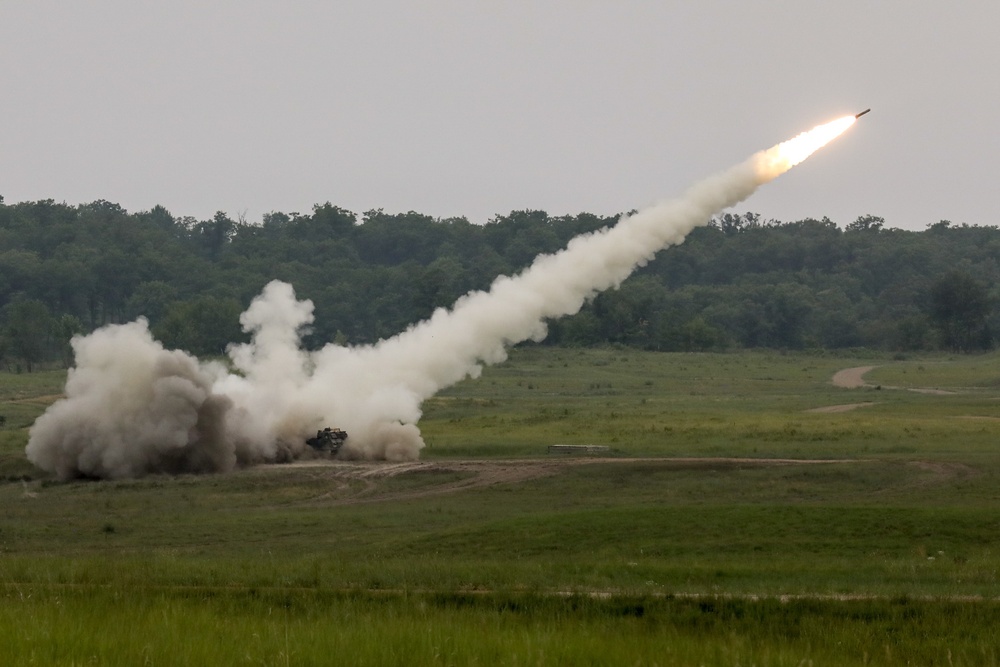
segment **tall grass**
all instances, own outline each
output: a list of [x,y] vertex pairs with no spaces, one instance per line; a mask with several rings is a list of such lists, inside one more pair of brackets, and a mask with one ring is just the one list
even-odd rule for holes
[[942,602],[911,600],[786,601],[763,599],[542,596],[526,594],[386,594],[309,591],[152,591],[140,596],[133,589],[53,590],[24,588],[0,594],[0,660],[7,664],[441,665],[600,665],[615,664],[670,665],[714,664],[801,665],[997,664],[999,605],[993,602]]

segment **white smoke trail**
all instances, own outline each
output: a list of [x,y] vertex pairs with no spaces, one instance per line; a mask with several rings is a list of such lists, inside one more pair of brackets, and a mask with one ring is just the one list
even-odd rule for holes
[[[615,226],[574,238],[562,252],[540,256],[520,275],[498,278],[488,292],[473,292],[460,298],[450,310],[438,309],[429,319],[372,346],[348,348],[331,344],[312,354],[300,350],[299,329],[312,321],[312,303],[296,301],[291,285],[271,282],[240,319],[246,331],[253,333],[251,344],[231,348],[230,355],[239,375],[201,366],[185,353],[165,351],[149,338],[144,323],[107,328],[73,342],[78,362],[67,384],[67,399],[55,405],[33,425],[26,454],[35,465],[66,477],[80,475],[123,477],[159,470],[227,470],[236,465],[298,456],[305,437],[324,424],[345,428],[350,436],[341,454],[346,457],[396,460],[415,459],[424,445],[417,426],[423,400],[468,376],[478,377],[483,365],[503,361],[510,344],[545,338],[547,319],[576,313],[589,297],[618,285],[663,248],[682,242],[695,227],[707,224],[713,215],[741,201],[853,125],[854,115],[813,129],[696,184],[678,198],[621,218]],[[122,347],[113,363],[106,358],[113,338],[129,338],[135,344]],[[160,367],[183,366],[184,372],[157,373]],[[113,388],[125,377],[127,389]],[[90,354],[97,347],[106,355]]]
[[[477,377],[483,365],[504,361],[507,347],[527,339],[540,340],[546,335],[546,319],[577,313],[587,299],[606,289],[618,286],[637,268],[646,264],[661,248],[681,243],[694,228],[708,223],[712,216],[750,196],[756,189],[796,165],[851,126],[856,118],[850,115],[819,127],[753,156],[741,164],[699,182],[680,197],[623,217],[615,226],[576,237],[560,253],[539,256],[528,269],[515,277],[499,277],[488,292],[473,292],[459,299],[450,311],[439,308],[431,317],[401,334],[370,347],[347,349],[330,345],[314,355],[315,369],[303,384],[304,393],[294,402],[333,423],[344,424],[351,435],[349,453],[368,458],[415,458],[423,444],[415,427],[423,400],[468,376]],[[336,391],[344,378],[351,378],[348,392]]]

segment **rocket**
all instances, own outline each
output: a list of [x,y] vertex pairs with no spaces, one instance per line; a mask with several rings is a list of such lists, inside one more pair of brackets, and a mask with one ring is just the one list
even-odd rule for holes
[[861,112],[856,114],[854,118],[858,119],[872,110],[869,108]]

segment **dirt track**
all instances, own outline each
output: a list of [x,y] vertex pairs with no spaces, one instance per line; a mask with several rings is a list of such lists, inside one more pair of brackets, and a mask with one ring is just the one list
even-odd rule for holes
[[[244,474],[300,474],[321,482],[322,494],[295,502],[307,505],[343,506],[406,501],[486,488],[513,485],[540,478],[555,476],[583,466],[602,466],[606,469],[622,466],[646,466],[651,472],[669,470],[698,470],[713,472],[751,468],[796,467],[863,463],[863,459],[812,459],[713,457],[683,458],[642,458],[560,457],[517,459],[474,459],[435,461],[415,461],[402,463],[341,461],[330,459],[262,466],[247,470]],[[981,472],[965,464],[914,460],[904,463],[915,471],[906,482],[878,491],[874,495],[937,485],[952,480],[959,480],[978,476]]]
[[[266,470],[268,474],[303,472],[329,480],[331,490],[309,501],[335,505],[350,505],[380,502],[392,502],[441,495],[494,486],[506,485],[556,475],[571,468],[590,465],[647,465],[675,469],[704,468],[708,469],[750,467],[803,466],[854,462],[850,459],[673,458],[622,458],[561,456],[551,458],[418,461],[400,463],[339,461],[330,459],[307,461],[254,468],[250,472]],[[428,483],[412,489],[392,490],[379,482],[406,475],[416,477],[427,475]],[[443,477],[438,484],[431,481],[434,474]]]
[[862,403],[842,404],[815,408],[807,410],[805,412],[818,413],[838,413],[851,411],[856,409],[874,405],[874,402],[864,402]]
[[[879,366],[863,366],[844,369],[835,373],[831,380],[834,386],[847,389],[870,388],[892,390],[903,390],[918,393],[934,395],[953,395],[957,392],[933,388],[916,388],[881,385],[874,385],[865,381],[864,376]],[[866,404],[852,404],[856,407]]]

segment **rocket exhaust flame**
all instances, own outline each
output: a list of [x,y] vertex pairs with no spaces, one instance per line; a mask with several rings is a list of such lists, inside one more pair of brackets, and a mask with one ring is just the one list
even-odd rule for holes
[[72,341],[77,365],[70,371],[64,399],[54,404],[32,426],[26,454],[36,466],[65,478],[80,476],[119,478],[158,472],[222,472],[242,465],[293,458],[304,452],[304,440],[324,424],[342,427],[350,434],[339,457],[396,460],[416,459],[423,444],[417,424],[423,400],[466,377],[478,377],[484,364],[503,362],[509,345],[546,337],[546,320],[575,313],[599,291],[619,286],[635,269],[646,264],[661,249],[682,242],[695,227],[707,224],[712,216],[750,196],[758,188],[798,164],[852,126],[857,117],[848,116],[814,128],[692,186],[682,196],[622,217],[616,225],[574,238],[562,252],[540,256],[520,275],[498,277],[488,292],[472,292],[395,337],[367,346],[349,348],[331,344],[312,354],[300,349],[300,329],[312,322],[312,302],[296,300],[290,284],[270,282],[241,317],[241,325],[253,336],[250,344],[232,347],[229,354],[237,373],[164,348],[150,336],[144,320],[106,327]]
[[799,164],[811,155],[850,128],[857,120],[858,116],[846,116],[825,124],[816,127],[776,146],[762,153],[759,162],[762,177],[766,179],[764,183],[769,182],[792,167]]

